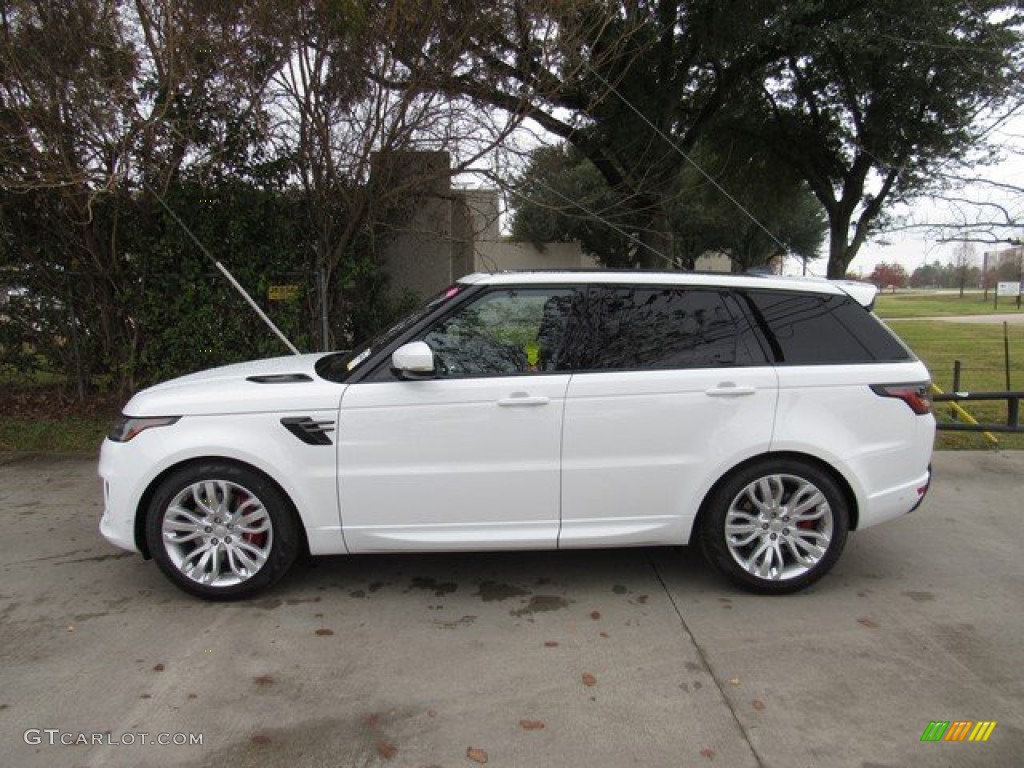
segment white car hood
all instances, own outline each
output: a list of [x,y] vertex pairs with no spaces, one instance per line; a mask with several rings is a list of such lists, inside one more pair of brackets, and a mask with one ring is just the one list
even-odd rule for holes
[[326,355],[319,353],[266,359],[220,367],[198,372],[164,382],[139,392],[125,405],[124,414],[131,416],[180,416],[328,410],[337,408],[345,385],[324,380],[315,373],[315,363]]

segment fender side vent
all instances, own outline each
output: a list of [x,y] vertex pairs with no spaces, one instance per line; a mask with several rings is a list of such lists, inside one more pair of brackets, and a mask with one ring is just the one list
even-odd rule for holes
[[308,417],[285,417],[280,420],[282,425],[290,432],[303,442],[310,445],[333,445],[328,433],[335,430],[334,421],[316,421]]
[[301,373],[288,373],[284,374],[255,375],[247,377],[247,381],[255,383],[266,384],[301,383],[314,381],[309,375]]

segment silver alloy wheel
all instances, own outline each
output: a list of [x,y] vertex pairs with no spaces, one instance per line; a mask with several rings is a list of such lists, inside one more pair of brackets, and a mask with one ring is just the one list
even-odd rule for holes
[[254,494],[242,486],[228,481],[211,479],[196,482],[184,488],[172,499],[164,515],[161,530],[165,550],[171,562],[186,577],[200,584],[215,587],[227,587],[237,585],[251,579],[266,563],[273,545],[273,525],[268,511]]
[[728,549],[735,562],[748,573],[760,579],[779,581],[794,579],[813,569],[825,555],[832,541],[834,524],[833,512],[825,496],[819,488],[804,478],[789,474],[771,474],[756,479],[741,490],[731,503],[725,517],[725,536]]

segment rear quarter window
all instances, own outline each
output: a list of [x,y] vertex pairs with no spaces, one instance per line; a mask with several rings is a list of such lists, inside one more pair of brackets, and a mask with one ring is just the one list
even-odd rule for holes
[[780,363],[795,365],[887,362],[903,362],[915,359],[908,348],[872,314],[848,296],[795,292],[750,290],[747,295],[769,335],[773,350]]

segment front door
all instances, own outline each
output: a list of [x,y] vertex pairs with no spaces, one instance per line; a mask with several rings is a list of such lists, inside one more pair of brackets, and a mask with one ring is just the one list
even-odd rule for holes
[[522,289],[494,288],[459,307],[417,338],[428,343],[435,355],[436,376],[430,380],[404,381],[387,372],[347,388],[343,397],[338,429],[338,479],[345,539],[350,552],[554,548],[557,544],[561,497],[560,464],[562,419],[570,372],[564,348],[565,322],[575,291],[564,287]]

